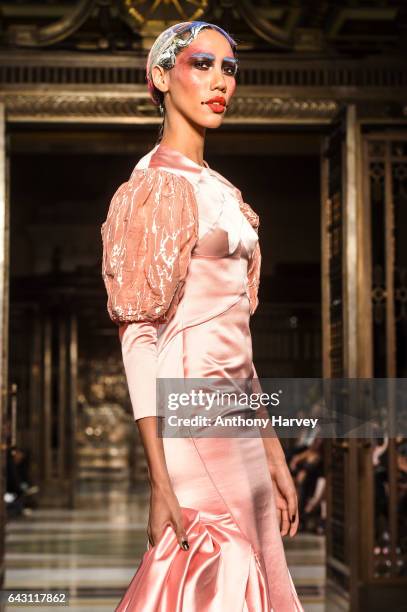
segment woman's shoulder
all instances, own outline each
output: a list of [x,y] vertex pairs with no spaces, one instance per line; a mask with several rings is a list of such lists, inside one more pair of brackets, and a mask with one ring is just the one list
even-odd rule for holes
[[159,143],[138,160],[132,172],[127,183],[128,187],[133,187],[143,181],[152,182],[156,181],[165,182],[174,186],[175,188],[184,189],[195,185],[194,177],[190,177],[189,173],[184,172],[175,164],[170,163],[174,160],[168,160],[162,153]]
[[187,196],[189,200],[194,197],[192,186],[186,178],[169,168],[162,167],[158,165],[151,165],[151,160],[157,147],[154,147],[137,162],[127,179],[116,187],[113,193],[112,202],[123,201],[127,201],[135,196],[146,195],[146,192],[155,192],[156,196],[156,201],[160,201],[160,196],[168,193],[169,190],[176,192],[180,197]]
[[151,168],[145,163],[136,166],[129,181],[120,185],[111,201],[106,219],[101,228],[103,247],[103,260],[102,273],[108,295],[108,311],[112,320],[118,323],[143,320],[152,321],[170,318],[178,302],[180,285],[184,280],[192,250],[198,238],[198,215],[196,202],[193,191],[186,180],[182,185],[178,177],[158,168]]
[[192,185],[183,177],[173,173],[164,168],[150,166],[150,160],[155,151],[156,146],[139,160],[128,179],[117,187],[111,199],[106,220],[102,225],[102,232],[109,220],[113,224],[120,224],[118,218],[122,221],[128,220],[139,214],[142,209],[149,210],[154,215],[159,215],[161,224],[170,217],[184,223],[184,217],[188,217],[188,225],[193,218],[195,224],[198,217],[197,204],[194,191]]
[[139,159],[139,160],[135,166],[133,172],[136,170],[143,170],[148,168],[149,167],[151,158],[154,154],[158,147],[158,145],[156,145],[149,151]]

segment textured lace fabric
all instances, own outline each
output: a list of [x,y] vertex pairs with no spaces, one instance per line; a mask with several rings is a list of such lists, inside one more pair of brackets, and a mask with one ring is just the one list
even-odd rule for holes
[[126,322],[145,321],[162,323],[171,319],[180,300],[192,252],[199,238],[216,225],[228,232],[229,252],[233,253],[241,239],[248,253],[247,284],[251,315],[257,307],[261,259],[257,233],[259,222],[258,216],[242,198],[240,191],[224,178],[206,165],[202,167],[174,149],[160,145],[142,158],[133,171],[129,181],[119,187],[112,199],[106,219],[101,228],[103,247],[102,275],[108,295],[107,309],[112,320],[119,325]]
[[102,274],[108,294],[107,308],[111,319],[117,323],[136,321],[157,321],[169,318],[177,305],[179,294],[186,275],[192,249],[197,239],[197,213],[195,197],[191,186],[184,178],[165,172],[147,169],[134,172],[130,181],[119,188],[112,200],[106,221],[102,226],[103,252]]

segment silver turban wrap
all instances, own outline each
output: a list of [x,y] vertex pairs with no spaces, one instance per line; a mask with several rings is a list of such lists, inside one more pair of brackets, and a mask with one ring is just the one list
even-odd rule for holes
[[198,35],[202,29],[207,28],[216,30],[224,36],[230,44],[235,53],[236,43],[226,31],[216,25],[205,22],[196,21],[190,22],[182,22],[170,27],[165,30],[158,36],[150,50],[147,60],[146,73],[148,88],[152,101],[159,107],[162,103],[162,94],[155,87],[152,78],[152,68],[158,65],[168,70],[174,67],[176,59],[176,55],[183,49],[187,47]]

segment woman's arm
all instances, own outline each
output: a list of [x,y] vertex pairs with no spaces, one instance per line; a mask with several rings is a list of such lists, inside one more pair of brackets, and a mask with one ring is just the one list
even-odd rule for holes
[[261,430],[262,438],[270,474],[274,484],[276,485],[276,496],[277,506],[281,513],[281,531],[282,535],[287,535],[294,536],[298,529],[299,522],[298,503],[296,489],[290,471],[285,458],[285,454],[280,442],[273,428],[270,424],[265,430]]
[[139,430],[148,466],[150,485],[150,505],[149,522],[147,531],[150,543],[153,547],[160,539],[167,525],[171,525],[175,531],[180,547],[185,550],[189,548],[186,534],[183,524],[181,510],[177,499],[173,491],[166,464],[162,438],[157,434],[156,389],[157,355],[157,324],[142,321],[128,324],[120,327],[119,333],[121,341],[122,353],[128,387],[135,419]]
[[120,186],[112,198],[106,219],[101,228],[103,246],[102,275],[108,296],[107,307],[110,318],[120,326],[123,359],[134,416],[138,426],[149,466],[151,489],[150,524],[151,542],[156,544],[165,526],[171,523],[181,544],[181,538],[185,537],[181,517],[181,510],[172,489],[166,465],[162,441],[157,434],[156,392],[157,368],[157,325],[154,321],[169,320],[177,307],[185,280],[192,251],[198,238],[198,208],[193,185],[185,178],[158,168],[140,169],[136,167],[127,183]]
[[[277,508],[280,513],[280,530],[282,535],[288,534],[293,537],[298,529],[299,522],[298,503],[296,489],[289,469],[286,460],[284,450],[276,433],[269,420],[267,427],[260,430],[267,460],[269,471],[275,488],[275,492]],[[254,364],[253,365],[253,393],[263,393]],[[262,405],[256,411],[256,416],[263,418],[269,418],[268,410]]]
[[150,484],[151,490],[149,520],[147,531],[150,543],[153,547],[160,539],[166,526],[171,525],[175,532],[180,547],[184,550],[189,550],[188,538],[184,528],[180,506],[172,488],[166,464],[162,439],[157,434],[157,417],[149,417],[140,418],[137,422],[148,465]]

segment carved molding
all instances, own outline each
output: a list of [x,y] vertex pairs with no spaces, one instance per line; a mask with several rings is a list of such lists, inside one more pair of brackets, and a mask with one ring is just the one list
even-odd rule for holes
[[335,115],[339,108],[339,104],[335,100],[327,99],[305,99],[288,97],[288,98],[269,96],[236,96],[233,101],[230,109],[227,114],[237,118],[248,118],[255,117],[263,119],[272,118],[313,119],[330,119]]
[[254,32],[273,46],[277,48],[291,49],[294,45],[294,32],[295,28],[298,24],[302,12],[300,6],[288,6],[274,7],[274,13],[277,13],[280,18],[281,24],[275,23],[269,18],[266,6],[259,7],[250,0],[238,0],[237,6],[240,14]]
[[[146,95],[112,94],[103,93],[99,94],[78,92],[79,93],[10,93],[0,95],[0,101],[5,103],[8,121],[71,121],[86,122],[115,121],[131,121],[143,123],[158,123],[162,120]],[[339,102],[329,99],[306,99],[287,97],[238,95],[233,99],[233,103],[229,109],[225,122],[232,123],[271,123],[277,120],[328,121],[335,115],[339,108]]]
[[57,120],[61,118],[74,119],[96,119],[119,118],[150,118],[160,121],[157,109],[150,102],[147,96],[117,95],[85,93],[54,93],[50,94],[44,93],[37,94],[23,93],[0,95],[0,100],[5,103],[8,120],[26,120],[30,117],[34,120]]
[[[407,67],[405,62],[390,57],[361,60],[325,59],[284,58],[263,53],[239,56],[239,86],[307,88],[313,90],[320,88],[361,88],[370,97],[368,90],[372,88],[382,88],[386,91],[407,88]],[[82,54],[63,52],[55,54],[42,51],[9,53],[0,51],[0,85],[23,87],[81,85],[90,87],[94,84],[104,84],[110,87],[139,84],[145,86],[145,70],[146,56],[138,53],[118,55],[108,54],[104,57],[97,54],[84,53]]]
[[119,5],[123,11],[123,15],[127,22],[137,31],[145,29],[151,31],[155,31],[157,35],[172,23],[177,23],[181,21],[191,21],[200,19],[208,7],[208,0],[195,0],[192,2],[189,0],[155,0],[152,2],[143,2],[139,0],[120,0]]
[[[407,21],[403,0],[378,0],[371,2],[356,0],[349,2],[312,2],[264,0],[257,2],[250,0],[220,0],[214,3],[207,0],[82,0],[35,2],[8,0],[2,18],[2,27],[0,31],[0,43],[12,51],[16,48],[35,48],[57,45],[63,41],[71,49],[92,49],[96,50],[117,49],[134,49],[135,38],[141,44],[141,48],[149,48],[152,38],[172,23],[201,19],[221,25],[237,35],[244,48],[253,50],[265,42],[269,49],[278,49],[315,52],[325,55],[327,51],[336,50],[347,53],[354,51],[376,55],[386,49],[403,57],[405,32]],[[59,19],[58,5],[62,5],[65,15]],[[44,21],[48,11],[49,19]]]
[[13,45],[23,47],[36,47],[49,46],[63,40],[80,28],[83,23],[87,20],[95,6],[95,0],[81,0],[62,18],[43,27],[35,25],[20,25],[10,28],[8,35],[8,41]]

